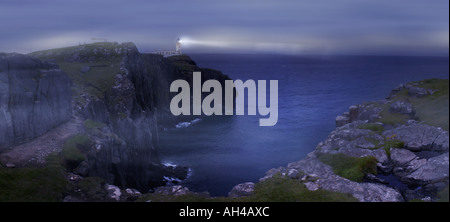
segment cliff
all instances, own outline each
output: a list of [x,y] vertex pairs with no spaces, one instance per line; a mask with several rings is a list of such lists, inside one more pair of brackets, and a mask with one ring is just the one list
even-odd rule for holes
[[41,135],[51,129],[71,119],[72,111],[70,106],[71,102],[71,82],[66,73],[60,69],[57,64],[42,61],[24,55],[16,54],[8,54],[2,53],[0,56],[0,152],[35,138]]
[[[35,52],[28,55],[2,55],[1,59],[0,108],[3,114],[0,118],[0,148],[11,147],[10,151],[0,153],[0,160],[4,165],[15,166],[37,165],[42,166],[48,165],[45,157],[53,152],[57,152],[69,173],[76,175],[69,178],[102,178],[110,186],[115,185],[123,189],[134,188],[143,192],[166,183],[165,177],[185,178],[187,174],[187,167],[168,167],[161,164],[158,155],[158,129],[162,127],[174,127],[176,123],[193,117],[175,117],[169,113],[170,101],[173,96],[168,89],[174,79],[191,80],[192,71],[201,71],[203,81],[214,78],[222,82],[230,78],[216,70],[199,68],[187,55],[175,56],[166,58],[158,55],[140,53],[133,43],[113,43],[103,42]],[[19,147],[12,146],[23,143],[45,133],[45,135]],[[72,193],[71,198],[81,198],[79,194]],[[20,153],[29,153],[26,158]],[[93,200],[88,197],[82,197],[86,200]]]

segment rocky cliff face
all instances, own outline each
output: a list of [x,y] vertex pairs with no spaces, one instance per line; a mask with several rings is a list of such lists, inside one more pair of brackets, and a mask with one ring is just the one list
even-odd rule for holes
[[75,84],[72,88],[74,101],[74,111],[89,123],[94,123],[90,128],[88,123],[85,132],[93,143],[92,148],[85,150],[86,159],[74,171],[83,176],[94,176],[104,178],[109,183],[124,187],[131,187],[136,188],[143,192],[147,192],[150,188],[165,185],[164,177],[177,177],[182,179],[186,177],[187,169],[181,167],[173,168],[161,165],[157,152],[158,148],[158,131],[160,126],[173,127],[177,122],[184,121],[193,117],[174,116],[169,112],[170,100],[175,95],[170,93],[169,88],[173,80],[180,79],[191,81],[193,71],[202,71],[202,80],[215,79],[223,81],[230,78],[215,70],[199,68],[189,57],[184,55],[165,58],[159,55],[139,53],[134,43],[96,43],[82,46],[36,52],[31,54],[39,58],[60,64],[62,69],[66,71]]
[[10,147],[26,142],[69,120],[72,114],[71,103],[71,81],[65,72],[59,69],[58,65],[53,63],[43,62],[37,59],[27,56],[19,54],[0,54],[0,152]]

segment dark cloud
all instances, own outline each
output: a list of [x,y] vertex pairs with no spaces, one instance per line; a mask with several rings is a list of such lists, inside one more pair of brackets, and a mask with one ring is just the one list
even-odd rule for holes
[[405,54],[448,55],[449,39],[449,1],[445,0],[430,1],[426,0],[382,0],[372,1],[350,0],[324,0],[320,1],[308,0],[299,1],[295,0],[280,1],[272,0],[248,1],[213,1],[201,0],[183,1],[179,0],[165,1],[84,0],[78,1],[54,0],[29,1],[17,0],[1,0],[0,5],[0,26],[2,30],[0,37],[0,51],[12,51],[25,52],[53,47],[73,45],[83,42],[90,42],[93,37],[101,37],[113,41],[134,41],[142,51],[173,47],[174,40],[179,36],[186,38],[185,50],[192,52],[268,52],[291,53],[384,54]]

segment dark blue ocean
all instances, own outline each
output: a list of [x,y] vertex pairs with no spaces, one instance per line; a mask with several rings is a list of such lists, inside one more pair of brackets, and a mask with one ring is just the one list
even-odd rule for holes
[[235,184],[251,181],[255,182],[265,175],[266,171],[274,167],[285,166],[291,162],[300,160],[313,150],[319,142],[325,140],[327,136],[335,127],[335,117],[348,110],[349,105],[384,99],[389,93],[391,89],[402,83],[430,78],[449,78],[449,57],[404,57],[382,56],[321,56],[261,55],[195,54],[191,55],[200,67],[217,69],[228,75],[233,79],[274,80],[278,80],[278,123],[271,127],[259,127],[259,116],[226,116],[202,119],[191,124],[185,123],[161,133],[159,154],[164,163],[188,166],[191,170],[190,177],[181,183],[194,191],[207,191],[214,196],[226,196]]

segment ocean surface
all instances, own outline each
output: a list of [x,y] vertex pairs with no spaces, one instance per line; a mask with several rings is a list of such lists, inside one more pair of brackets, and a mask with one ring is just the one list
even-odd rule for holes
[[233,186],[247,181],[256,182],[265,175],[266,171],[304,158],[309,152],[313,151],[318,143],[324,140],[335,127],[335,117],[348,110],[349,106],[371,101],[384,99],[394,87],[402,83],[430,78],[449,78],[449,58],[435,57],[356,56],[313,56],[267,55],[190,54],[191,58],[201,67],[217,69],[234,79],[249,80],[278,80],[278,123],[271,127],[259,126],[259,116],[219,116],[197,119],[190,123],[181,123],[160,133],[160,147],[159,154],[163,163],[190,167],[190,177],[181,183],[194,191],[208,191],[213,196],[226,196]]

